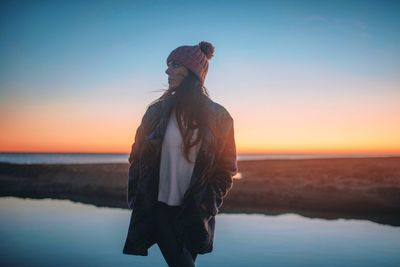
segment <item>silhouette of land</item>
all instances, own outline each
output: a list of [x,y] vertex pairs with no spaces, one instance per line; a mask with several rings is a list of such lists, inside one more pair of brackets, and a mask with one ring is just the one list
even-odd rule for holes
[[[378,157],[374,158],[346,158],[238,161],[238,167],[242,178],[234,180],[233,187],[224,200],[220,213],[250,213],[273,214],[294,213],[313,218],[336,219],[340,218],[351,219],[365,219],[384,224],[400,226],[400,157]],[[18,164],[0,163],[0,196],[11,196],[31,198],[44,198],[67,199],[97,206],[127,208],[126,191],[129,164],[57,164],[52,165],[40,164]]]

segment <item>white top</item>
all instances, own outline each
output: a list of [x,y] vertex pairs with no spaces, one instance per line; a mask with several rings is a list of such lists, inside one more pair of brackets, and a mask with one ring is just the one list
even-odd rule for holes
[[[183,151],[183,141],[176,118],[175,108],[173,109],[170,116],[163,141],[162,146],[160,168],[160,173],[158,197],[158,201],[164,202],[171,206],[182,205],[182,199],[189,186],[194,167],[196,156],[199,150],[201,143],[201,141],[190,149],[189,157],[193,163],[188,162],[184,156]],[[194,141],[198,133],[198,129],[194,129],[194,134],[192,138],[192,142]]]

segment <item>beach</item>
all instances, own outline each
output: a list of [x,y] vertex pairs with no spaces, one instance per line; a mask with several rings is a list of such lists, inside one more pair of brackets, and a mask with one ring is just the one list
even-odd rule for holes
[[[249,213],[272,214],[296,213],[311,218],[338,219],[365,219],[384,224],[400,226],[400,157],[371,157],[369,158],[347,158],[259,160],[239,161],[238,166],[241,179],[234,179],[233,186],[224,200],[220,213]],[[128,170],[129,164],[22,164],[0,163],[0,195],[33,198],[43,198],[66,199],[98,206],[128,209],[126,198]]]

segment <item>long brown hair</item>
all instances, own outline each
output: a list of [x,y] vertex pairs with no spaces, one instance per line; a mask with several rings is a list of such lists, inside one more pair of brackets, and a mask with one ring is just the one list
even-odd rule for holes
[[[194,146],[204,139],[205,129],[209,129],[213,134],[215,131],[215,126],[210,124],[208,120],[209,117],[207,113],[209,110],[205,107],[205,102],[210,96],[206,87],[202,85],[199,79],[192,71],[188,70],[188,75],[184,78],[179,86],[175,88],[170,88],[165,90],[161,97],[152,102],[150,105],[156,102],[163,100],[168,97],[172,97],[172,109],[175,108],[176,117],[181,134],[182,134],[184,150],[184,156],[187,161],[191,162],[189,156],[190,148]],[[191,143],[195,129],[198,129],[197,136],[195,140]],[[208,144],[212,147],[213,144]]]

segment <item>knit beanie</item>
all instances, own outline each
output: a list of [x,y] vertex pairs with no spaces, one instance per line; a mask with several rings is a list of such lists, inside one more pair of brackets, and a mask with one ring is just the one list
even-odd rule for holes
[[208,42],[202,41],[198,45],[190,46],[181,46],[177,48],[171,52],[167,59],[167,63],[172,60],[176,61],[183,65],[194,73],[199,79],[203,86],[208,69],[209,64],[208,61],[213,57],[214,49],[215,49],[212,44]]

